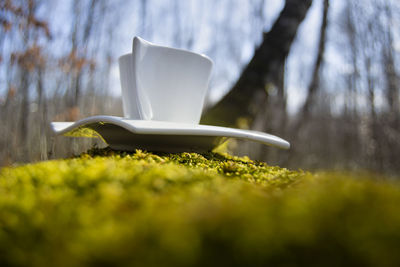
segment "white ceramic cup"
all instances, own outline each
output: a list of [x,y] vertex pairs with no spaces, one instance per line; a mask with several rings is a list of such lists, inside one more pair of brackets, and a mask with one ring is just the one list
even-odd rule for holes
[[208,86],[213,63],[208,57],[185,50],[166,47],[155,45],[136,36],[133,41],[133,46],[132,53],[124,55],[119,58],[120,79],[121,83],[124,116],[129,119],[144,120],[153,120],[195,124],[199,123]]

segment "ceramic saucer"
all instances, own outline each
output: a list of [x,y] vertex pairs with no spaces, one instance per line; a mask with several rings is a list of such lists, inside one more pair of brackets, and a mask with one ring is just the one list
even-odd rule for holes
[[152,151],[180,152],[181,151],[207,151],[211,150],[222,143],[228,138],[235,138],[253,141],[283,149],[290,149],[290,143],[276,136],[261,132],[248,130],[244,130],[224,127],[205,125],[189,124],[157,121],[139,120],[132,120],[120,117],[110,116],[93,116],[74,122],[52,122],[51,124],[54,134],[77,137],[96,137],[100,138],[112,148],[119,150],[133,150],[137,148]]

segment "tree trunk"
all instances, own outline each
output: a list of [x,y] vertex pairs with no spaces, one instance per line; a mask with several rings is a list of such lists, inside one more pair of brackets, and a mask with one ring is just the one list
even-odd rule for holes
[[369,128],[370,132],[370,138],[368,146],[369,150],[367,151],[368,159],[369,157],[370,166],[373,169],[381,171],[383,170],[383,162],[382,145],[380,141],[379,128],[375,105],[375,91],[374,86],[375,88],[373,76],[371,72],[371,67],[372,63],[370,57],[367,57],[365,61],[367,72],[368,96],[368,102],[370,114]]
[[[383,50],[383,63],[385,67],[386,91],[386,95],[389,108],[389,116],[391,122],[398,122],[400,113],[399,104],[398,78],[395,67],[396,65],[394,53],[393,48],[393,42],[392,29],[389,24],[386,30],[386,41]],[[388,21],[392,21],[393,17],[389,6],[386,3],[385,8],[386,17]]]
[[19,122],[20,122],[19,127],[19,142],[22,148],[22,154],[25,161],[28,157],[26,153],[28,152],[28,133],[29,111],[29,93],[28,89],[29,83],[29,72],[26,70],[21,68],[21,86],[20,84],[21,96],[22,100],[21,101],[21,106]]
[[294,131],[298,132],[302,126],[306,123],[309,118],[311,111],[312,106],[315,101],[315,99],[319,85],[320,79],[320,72],[323,61],[324,52],[325,52],[326,37],[328,22],[329,0],[324,0],[323,5],[323,12],[322,21],[320,29],[320,36],[316,61],[314,67],[312,74],[312,79],[309,85],[308,89],[308,93],[305,101],[300,111],[300,116],[296,124]]
[[395,61],[393,53],[391,33],[386,34],[389,35],[388,40],[383,52],[383,61],[385,68],[386,92],[386,96],[389,108],[389,115],[392,122],[398,119],[400,109],[399,108],[399,100],[398,83],[398,79],[395,68]]
[[259,109],[259,105],[264,104],[268,93],[266,89],[276,86],[274,83],[274,77],[278,75],[284,63],[297,32],[298,27],[305,17],[311,5],[312,0],[286,0],[285,6],[270,31],[264,35],[263,42],[256,50],[253,57],[232,89],[222,100],[205,113],[201,123],[230,126],[236,125],[237,119],[242,118],[246,119],[251,123]]

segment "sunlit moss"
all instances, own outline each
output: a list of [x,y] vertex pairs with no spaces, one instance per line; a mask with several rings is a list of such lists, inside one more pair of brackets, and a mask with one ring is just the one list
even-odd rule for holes
[[359,175],[332,173],[313,174],[276,167],[248,159],[213,153],[200,154],[192,153],[166,154],[155,154],[137,150],[133,153],[119,152],[108,149],[94,149],[73,159],[52,161],[12,168],[3,169],[0,175],[0,265],[66,266],[109,265],[158,266],[263,265],[304,265],[325,266],[330,265],[399,266],[400,228],[400,188],[397,184]]

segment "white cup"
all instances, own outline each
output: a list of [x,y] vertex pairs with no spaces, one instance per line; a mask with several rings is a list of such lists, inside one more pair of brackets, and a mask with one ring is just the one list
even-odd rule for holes
[[185,50],[166,47],[155,45],[138,37],[134,37],[132,53],[124,55],[119,58],[119,64],[124,116],[129,119],[165,121],[174,122],[195,124],[199,123],[207,90],[213,63],[208,57]]

